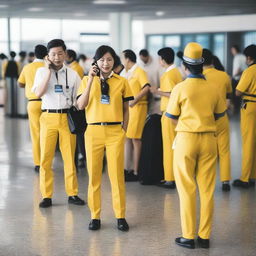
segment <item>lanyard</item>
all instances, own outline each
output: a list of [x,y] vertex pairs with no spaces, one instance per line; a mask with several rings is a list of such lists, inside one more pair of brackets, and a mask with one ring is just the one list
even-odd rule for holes
[[[68,82],[68,81],[67,68],[65,73],[66,75],[66,89],[69,89]],[[55,72],[57,83],[58,84],[59,84],[58,79],[58,72]]]

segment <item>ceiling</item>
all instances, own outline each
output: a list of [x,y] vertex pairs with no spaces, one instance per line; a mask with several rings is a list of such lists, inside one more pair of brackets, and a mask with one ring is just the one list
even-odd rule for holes
[[[256,14],[256,0],[173,0],[126,0],[126,4],[106,4],[100,5],[93,4],[93,0],[28,0],[0,0],[0,17],[11,17],[34,18],[54,18],[77,19],[108,19],[108,14],[111,12],[131,12],[133,19],[140,20],[145,20],[173,18],[211,16],[245,14]],[[29,7],[34,9],[29,11]],[[156,12],[160,12],[157,17]],[[121,1],[119,0],[111,0],[114,1]]]

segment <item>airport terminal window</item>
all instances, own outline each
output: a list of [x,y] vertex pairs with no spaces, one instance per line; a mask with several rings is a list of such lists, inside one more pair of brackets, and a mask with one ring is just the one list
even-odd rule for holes
[[8,36],[7,19],[5,18],[0,18],[0,53],[5,53],[7,56],[8,52]]
[[225,65],[224,50],[225,46],[224,48],[225,42],[225,38],[224,34],[214,34],[213,37],[213,48],[212,48],[214,55],[216,55],[220,60],[223,65]]
[[246,32],[244,35],[243,42],[244,40],[244,48],[251,44],[256,44],[256,31],[254,32]]
[[181,44],[181,40],[180,36],[176,35],[172,36],[166,36],[165,39],[165,43],[166,47],[168,45],[170,47],[176,52],[179,50]]
[[164,47],[164,36],[160,35],[151,35],[153,36],[149,36],[147,42],[147,48],[149,51],[151,55],[156,56],[157,56],[157,52],[160,48]]

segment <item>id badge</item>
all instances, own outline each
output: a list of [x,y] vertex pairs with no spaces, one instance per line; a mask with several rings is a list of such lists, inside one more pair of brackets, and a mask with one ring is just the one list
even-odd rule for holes
[[56,84],[54,87],[55,93],[63,93],[63,89],[62,85]]
[[110,104],[110,97],[107,95],[102,95],[101,98],[101,104]]

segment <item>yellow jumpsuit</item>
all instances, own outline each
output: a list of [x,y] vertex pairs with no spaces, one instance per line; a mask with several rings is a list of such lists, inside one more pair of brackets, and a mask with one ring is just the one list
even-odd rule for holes
[[[115,216],[117,218],[125,218],[125,194],[124,169],[124,150],[125,132],[122,127],[121,122],[123,122],[123,102],[133,99],[128,83],[126,79],[116,74],[112,74],[110,78],[107,81],[109,88],[110,104],[101,104],[101,94],[100,77],[94,77],[93,83],[90,91],[89,102],[86,108],[86,116],[88,125],[85,134],[85,143],[87,162],[87,168],[89,177],[88,194],[88,203],[91,213],[91,219],[100,219],[101,207],[101,184],[104,149],[106,149],[106,153],[108,166],[108,170],[112,191],[112,200]],[[83,79],[78,91],[78,96],[82,94],[87,86],[88,76],[85,76]]]
[[256,179],[256,64],[253,64],[246,69],[243,73],[239,82],[236,89],[243,93],[242,100],[243,98],[244,103],[241,108],[241,124],[242,146],[242,171],[241,175],[240,180],[244,182],[248,182],[250,178],[251,179]]
[[37,59],[37,60],[29,64],[28,64],[23,68],[18,80],[19,83],[24,84],[25,84],[25,94],[28,100],[27,110],[28,112],[29,123],[31,139],[32,143],[33,155],[34,165],[39,167],[40,163],[40,117],[42,112],[41,109],[41,99],[36,96],[31,90],[33,86],[35,76],[37,69],[44,66],[44,64],[43,60],[41,60]]
[[182,236],[187,239],[194,239],[196,226],[196,189],[198,185],[200,200],[200,221],[198,235],[204,239],[209,239],[211,230],[214,202],[214,195],[216,171],[217,147],[215,115],[221,116],[225,114],[226,106],[216,90],[201,76],[191,75],[184,81],[176,85],[172,92],[165,115],[173,119],[179,119],[175,130],[177,134],[173,144],[174,152],[174,174],[180,201],[180,210],[182,230]]
[[[220,177],[221,182],[227,181],[231,181],[231,171],[230,148],[230,136],[229,121],[226,113],[225,116],[216,121],[217,127],[217,135],[218,155],[219,159]],[[223,99],[225,102],[228,95],[232,93],[232,86],[230,78],[226,72],[220,71],[214,68],[208,68],[203,71],[203,73],[207,81],[211,82],[215,89],[219,91],[220,95]]]

